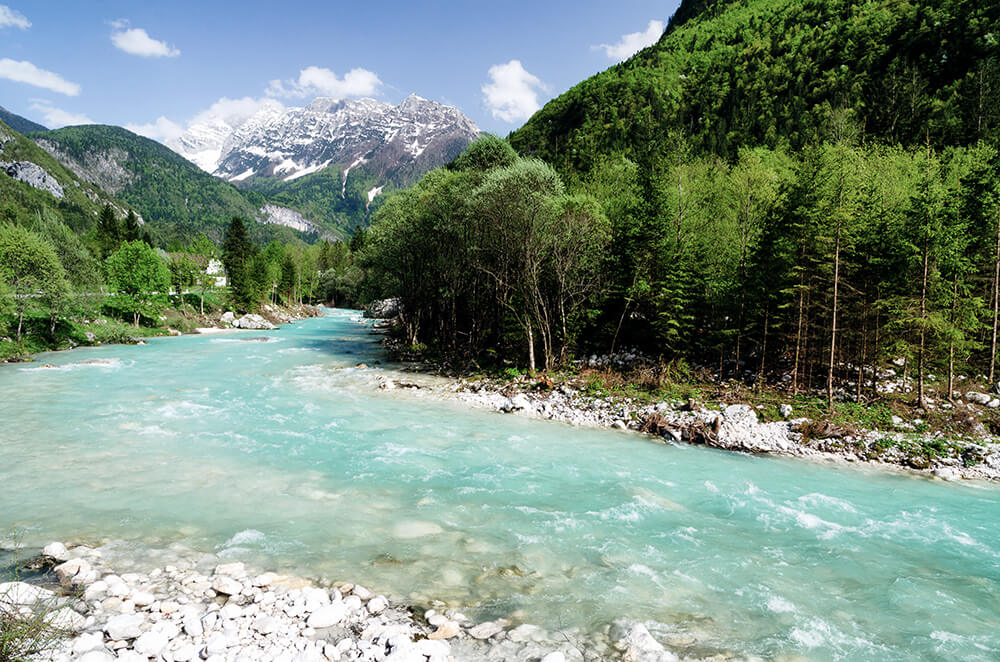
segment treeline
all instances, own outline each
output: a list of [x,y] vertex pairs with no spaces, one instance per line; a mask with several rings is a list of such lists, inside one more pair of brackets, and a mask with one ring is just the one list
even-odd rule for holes
[[[206,298],[212,310],[227,308],[242,312],[256,312],[264,303],[291,304],[316,301],[352,305],[361,275],[348,245],[342,242],[314,244],[272,242],[262,249],[250,241],[242,220],[233,218],[221,248],[202,233],[187,245],[174,242],[170,253],[155,247],[148,230],[131,211],[121,218],[106,204],[90,231],[80,236],[65,225],[57,212],[40,206],[29,223],[0,222],[0,358],[13,358],[74,343],[126,340],[130,336],[107,321],[121,320],[134,328],[191,327],[201,325],[192,319],[206,313]],[[364,236],[357,234],[355,248]]]
[[[266,303],[293,303],[316,302],[346,306],[355,305],[357,288],[363,273],[354,263],[349,243],[324,241],[309,246],[303,243],[283,244],[273,241],[262,249],[252,242],[242,219],[236,217],[229,223],[220,252],[220,258],[225,268],[232,302],[236,310],[253,312]],[[363,232],[356,235],[355,248],[363,237]]]
[[513,352],[531,368],[554,368],[568,358],[593,311],[592,304],[603,288],[602,265],[612,231],[606,215],[592,195],[568,193],[559,175],[543,161],[519,158],[505,141],[484,136],[448,167],[430,172],[413,188],[392,194],[376,213],[360,257],[366,273],[365,292],[368,297],[399,297],[403,303],[401,319],[410,343],[430,343],[454,353],[475,357],[490,355],[501,357]]
[[993,147],[910,150],[854,144],[846,127],[841,138],[792,153],[776,148],[741,149],[732,161],[695,155],[683,139],[672,135],[650,144],[637,162],[621,157],[602,158],[589,177],[568,194],[555,172],[541,161],[518,158],[502,140],[484,138],[448,168],[432,172],[414,188],[391,196],[375,216],[363,257],[372,294],[400,297],[409,338],[480,360],[510,358],[531,368],[536,353],[544,357],[537,367],[552,368],[579,354],[633,346],[666,360],[681,359],[710,368],[722,378],[740,378],[752,383],[783,379],[792,391],[825,387],[829,396],[849,381],[853,397],[872,387],[871,368],[902,357],[918,384],[918,399],[925,399],[924,378],[932,371],[951,379],[957,370],[972,370],[995,379],[1000,270],[1000,159]]

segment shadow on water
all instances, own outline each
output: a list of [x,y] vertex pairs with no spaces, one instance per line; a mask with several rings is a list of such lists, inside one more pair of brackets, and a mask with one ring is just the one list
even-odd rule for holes
[[59,587],[59,580],[53,569],[56,564],[52,560],[42,557],[40,548],[28,549],[9,547],[0,547],[0,583],[11,581],[20,581],[52,589]]

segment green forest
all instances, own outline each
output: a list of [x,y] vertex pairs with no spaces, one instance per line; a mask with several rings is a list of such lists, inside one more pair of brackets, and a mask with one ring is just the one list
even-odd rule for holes
[[933,387],[947,398],[959,373],[995,380],[1000,279],[1000,70],[996,56],[998,3],[810,2],[758,1],[685,3],[659,43],[551,101],[507,141],[484,138],[448,167],[428,174],[415,188],[391,195],[376,214],[360,261],[366,270],[367,295],[400,297],[407,340],[477,364],[509,362],[532,370],[564,368],[572,358],[633,348],[660,360],[751,385],[779,384],[795,393],[822,390],[831,407],[835,398],[861,400],[875,392],[874,373],[891,365],[916,380],[915,402],[924,405]]

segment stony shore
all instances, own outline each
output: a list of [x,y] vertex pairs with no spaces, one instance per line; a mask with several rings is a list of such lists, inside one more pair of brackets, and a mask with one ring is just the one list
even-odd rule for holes
[[[646,433],[662,443],[687,443],[752,454],[791,456],[841,464],[864,464],[894,470],[914,471],[945,480],[1000,480],[1000,440],[988,435],[977,441],[960,441],[960,450],[949,456],[917,457],[905,450],[907,442],[937,440],[941,435],[920,435],[911,432],[862,430],[844,431],[831,426],[815,426],[809,419],[796,417],[788,406],[786,420],[766,422],[759,420],[757,409],[749,404],[736,404],[711,408],[685,401],[668,401],[651,404],[641,404],[622,398],[589,396],[565,385],[546,392],[519,388],[516,382],[493,379],[459,379],[443,384],[430,385],[426,390],[441,397],[457,399],[470,405],[499,412],[563,422],[578,426],[609,428],[625,432]],[[384,379],[381,388],[393,388]]]
[[290,323],[299,320],[322,315],[322,310],[314,306],[302,304],[287,306],[274,306],[270,304],[265,304],[259,314],[246,314],[241,316],[229,311],[206,317],[202,320],[207,326],[197,328],[196,333],[210,333],[228,329],[269,330],[277,329],[277,325]]
[[[391,390],[398,386],[424,388],[424,392],[498,412],[563,422],[573,425],[645,433],[664,443],[687,443],[752,454],[789,456],[842,464],[863,464],[891,470],[916,472],[945,480],[1000,480],[1000,438],[990,434],[976,416],[976,411],[1000,408],[1000,397],[978,392],[957,393],[975,433],[963,439],[945,439],[941,433],[918,433],[914,424],[894,419],[896,430],[845,429],[797,416],[790,405],[781,405],[782,421],[760,421],[758,411],[764,407],[741,403],[709,407],[690,401],[639,402],[625,397],[603,397],[590,395],[566,383],[542,390],[534,380],[451,376],[425,384],[414,384],[412,377],[397,383],[389,377],[379,377],[378,387]],[[374,332],[383,333],[392,327],[393,306],[379,301],[364,314],[375,319]],[[412,374],[434,375],[441,371],[410,355],[405,370]],[[391,355],[402,358],[398,341],[386,336],[382,341]],[[903,380],[891,380],[884,384],[888,393],[913,387]],[[615,363],[620,357],[591,357],[588,364],[606,366]]]
[[[592,660],[620,660],[630,662],[677,662],[680,658],[657,641],[640,622],[618,622],[592,634],[569,630],[551,633],[533,625],[502,620],[474,623],[454,609],[411,607],[361,586],[266,572],[175,545],[168,549],[125,553],[114,543],[99,547],[72,546],[54,542],[46,546],[34,565],[51,565],[59,587],[13,582],[0,584],[0,614],[29,613],[44,606],[47,621],[67,633],[56,647],[35,659],[57,662],[111,662],[115,660],[175,662],[294,661],[437,662],[503,660],[530,662],[558,662]],[[757,660],[726,655],[684,660]]]

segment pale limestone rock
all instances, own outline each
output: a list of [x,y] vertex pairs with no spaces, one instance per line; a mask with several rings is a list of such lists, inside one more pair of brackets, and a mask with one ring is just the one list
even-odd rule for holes
[[106,623],[104,629],[108,636],[112,640],[122,640],[133,639],[137,637],[141,634],[141,627],[145,620],[144,616],[140,614],[122,614],[113,617]]
[[346,607],[343,602],[337,602],[322,607],[311,614],[307,620],[307,625],[312,628],[319,629],[330,627],[339,623],[343,620],[347,612]]
[[59,542],[52,542],[43,547],[43,555],[50,557],[58,561],[64,562],[70,559],[69,552],[63,543]]
[[445,622],[438,626],[437,630],[429,635],[428,634],[428,639],[437,640],[449,639],[457,636],[460,634],[461,630],[457,622],[445,620]]

